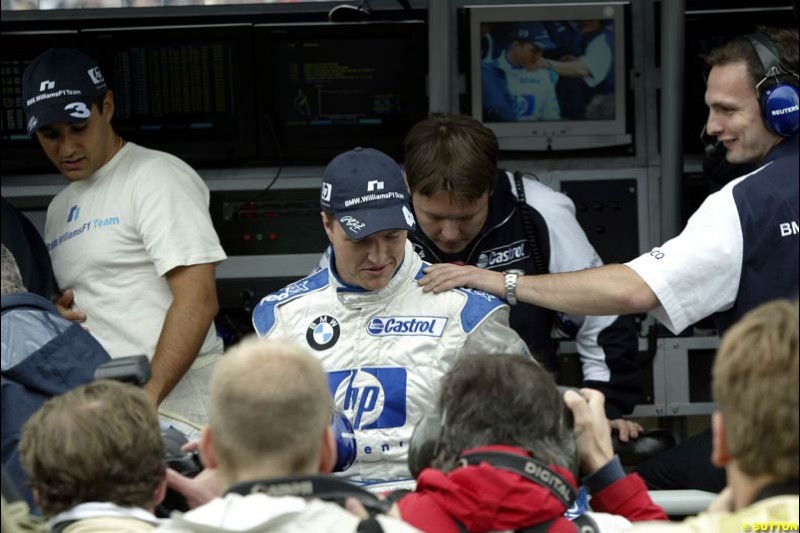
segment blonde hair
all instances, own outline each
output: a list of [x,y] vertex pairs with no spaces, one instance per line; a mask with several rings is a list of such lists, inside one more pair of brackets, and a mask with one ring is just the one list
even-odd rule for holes
[[767,474],[781,481],[798,477],[798,442],[800,435],[798,416],[798,304],[785,300],[778,300],[761,305],[748,313],[726,333],[720,345],[712,371],[713,379],[712,384],[714,397],[724,418],[729,452],[743,473],[753,476]]
[[234,476],[241,471],[267,461],[274,461],[286,466],[289,472],[298,472],[316,458],[321,447],[323,433],[331,418],[332,401],[328,388],[326,376],[319,361],[306,351],[284,339],[266,340],[250,337],[230,349],[218,364],[211,381],[211,399],[209,409],[209,422],[220,467]]

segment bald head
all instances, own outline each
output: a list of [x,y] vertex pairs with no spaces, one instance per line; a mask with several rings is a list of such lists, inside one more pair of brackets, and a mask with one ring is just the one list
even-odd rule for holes
[[209,411],[209,423],[220,469],[230,479],[238,479],[241,472],[257,470],[258,465],[285,465],[287,475],[302,473],[318,464],[323,438],[331,417],[332,402],[328,388],[326,376],[318,360],[306,351],[285,340],[262,340],[254,337],[243,341],[228,351],[216,367],[211,384],[211,401]]

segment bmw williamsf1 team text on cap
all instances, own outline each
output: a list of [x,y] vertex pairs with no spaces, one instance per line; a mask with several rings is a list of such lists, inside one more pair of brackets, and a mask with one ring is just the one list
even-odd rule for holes
[[359,240],[380,231],[391,230],[413,230],[415,223],[409,204],[409,194],[401,168],[393,159],[378,150],[367,148],[356,148],[335,157],[324,170],[320,201],[322,210],[333,214],[350,239]]
[[41,127],[60,122],[74,123],[87,120],[91,114],[92,102],[97,98],[106,94],[108,87],[96,61],[89,56],[75,49],[63,48],[52,48],[38,56],[25,70],[22,80],[22,99],[27,121],[27,131],[30,136]]

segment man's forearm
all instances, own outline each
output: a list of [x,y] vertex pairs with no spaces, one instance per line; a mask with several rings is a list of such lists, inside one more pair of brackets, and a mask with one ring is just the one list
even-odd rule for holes
[[[581,315],[616,315],[647,312],[660,305],[657,297],[641,277],[633,270],[625,265],[615,264],[580,271],[541,275],[526,275],[517,279],[516,300],[570,314]],[[473,266],[463,266],[441,263],[425,267],[425,275],[418,282],[427,291],[442,292],[453,288],[466,286],[491,293],[501,298],[505,298],[505,282],[503,273],[483,269]]]
[[574,272],[536,276],[524,276],[520,278],[517,290],[517,298],[522,301],[570,314],[597,315],[619,315],[646,312],[653,309],[659,305],[658,299],[642,278],[626,265],[615,264]]
[[580,78],[586,77],[591,75],[591,72],[587,66],[581,61],[576,59],[577,60],[566,61],[548,60],[548,67],[555,71],[560,75],[565,77]]
[[152,368],[152,376],[144,388],[158,405],[168,395],[191,366],[200,350],[216,311],[216,305],[197,306],[175,299],[168,310],[151,364]]
[[[580,271],[532,276],[528,275],[519,278],[516,292],[517,300],[569,314],[586,315],[616,315],[638,313],[650,311],[659,305],[658,299],[642,278],[626,265],[614,264]],[[467,285],[503,297],[505,293],[504,275],[499,272],[475,269],[471,271]]]

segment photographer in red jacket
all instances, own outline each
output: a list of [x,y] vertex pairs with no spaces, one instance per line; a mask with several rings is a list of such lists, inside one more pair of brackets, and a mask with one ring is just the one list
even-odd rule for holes
[[[612,532],[627,529],[632,521],[667,519],[663,510],[652,502],[642,480],[635,474],[625,476],[618,458],[614,456],[602,394],[594,390],[568,391],[562,397],[548,373],[535,363],[515,355],[463,356],[443,379],[437,415],[426,417],[417,427],[410,447],[409,458],[412,473],[419,471],[416,490],[399,500],[403,520],[429,533],[479,533],[501,530],[559,533],[581,531]],[[591,495],[591,510],[572,523],[563,516],[576,496],[576,475],[579,469],[585,476],[582,481]],[[421,469],[432,458],[432,468]]]

